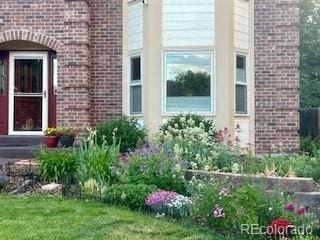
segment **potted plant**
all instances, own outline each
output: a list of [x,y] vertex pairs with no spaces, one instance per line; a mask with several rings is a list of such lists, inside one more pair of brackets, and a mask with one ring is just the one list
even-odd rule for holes
[[59,136],[57,134],[57,129],[55,128],[47,128],[44,133],[45,135],[45,141],[46,143],[49,148],[53,148],[57,147],[57,146],[59,142]]
[[60,139],[60,143],[62,147],[69,147],[73,146],[74,141],[77,134],[77,133],[76,129],[69,127],[64,127],[59,130]]

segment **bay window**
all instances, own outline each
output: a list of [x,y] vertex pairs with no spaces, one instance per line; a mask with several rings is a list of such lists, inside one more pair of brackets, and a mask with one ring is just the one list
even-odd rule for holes
[[213,54],[209,52],[172,52],[168,53],[165,53],[164,66],[165,98],[165,112],[168,113],[193,112],[198,113],[213,113],[213,73]]

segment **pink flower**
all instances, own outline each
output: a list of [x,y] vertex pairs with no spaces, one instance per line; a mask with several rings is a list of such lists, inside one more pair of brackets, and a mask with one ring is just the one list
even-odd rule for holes
[[295,205],[292,203],[288,203],[285,208],[287,211],[293,212],[295,209]]
[[305,207],[302,207],[298,208],[296,212],[298,215],[302,215],[306,214],[306,208]]
[[215,208],[213,212],[214,213],[214,217],[217,218],[224,218],[225,216],[225,214],[223,208],[222,209],[219,205],[215,205]]
[[157,191],[159,192],[155,192],[149,195],[145,202],[146,205],[152,207],[150,206],[159,205],[163,206],[166,204],[172,199],[178,195],[178,193],[169,191]]

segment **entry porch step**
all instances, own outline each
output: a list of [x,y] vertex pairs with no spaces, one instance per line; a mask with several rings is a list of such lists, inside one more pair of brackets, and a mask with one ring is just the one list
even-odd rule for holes
[[35,145],[33,146],[0,146],[0,159],[25,159],[32,158],[36,157],[34,155],[37,150],[43,147],[46,147],[43,145]]
[[[43,136],[14,136],[0,135],[0,147],[18,147],[33,146],[37,146],[45,144]],[[1,154],[0,156],[1,158]]]

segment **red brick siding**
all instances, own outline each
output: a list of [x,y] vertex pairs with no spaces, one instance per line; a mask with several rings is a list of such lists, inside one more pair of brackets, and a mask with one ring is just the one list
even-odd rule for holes
[[298,151],[299,147],[299,112],[299,31],[298,27],[299,23],[299,17],[298,0],[255,0],[255,92],[256,136],[256,151],[260,153],[269,151],[272,144],[277,145],[281,142],[285,151]]
[[122,114],[122,15],[122,0],[93,0],[91,6],[91,52],[91,88],[90,92],[91,102],[91,120],[93,124],[118,116]]

